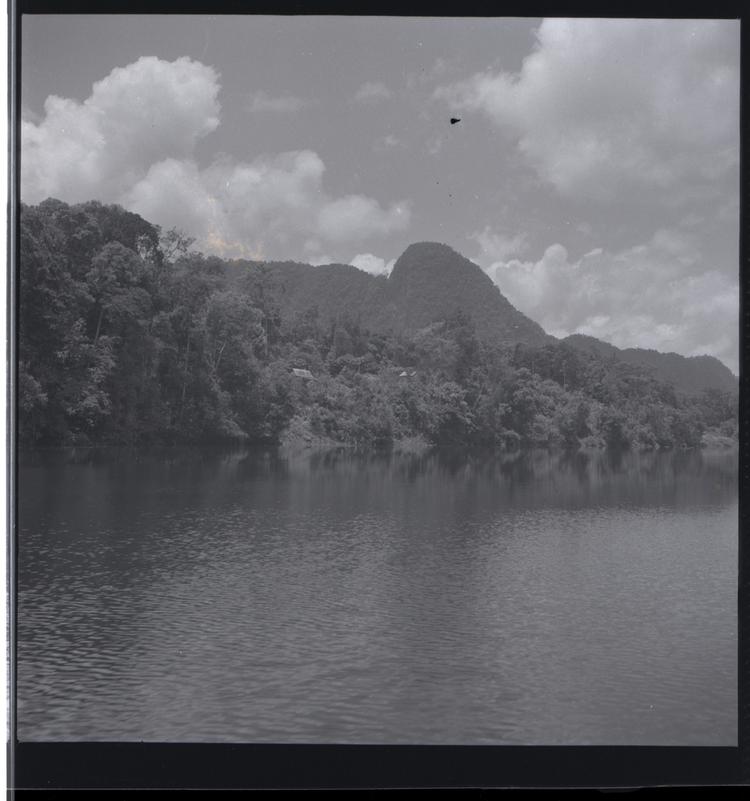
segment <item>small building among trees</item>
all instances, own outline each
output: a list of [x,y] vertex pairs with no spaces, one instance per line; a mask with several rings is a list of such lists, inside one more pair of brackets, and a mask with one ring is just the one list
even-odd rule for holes
[[292,374],[297,377],[301,378],[305,380],[310,380],[315,379],[313,375],[308,369],[292,368]]

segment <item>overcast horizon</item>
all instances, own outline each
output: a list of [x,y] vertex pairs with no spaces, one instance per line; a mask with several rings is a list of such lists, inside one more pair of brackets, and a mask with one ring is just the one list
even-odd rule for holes
[[227,257],[349,263],[372,273],[387,272],[410,242],[443,241],[482,267],[515,306],[557,337],[582,332],[618,345],[717,357],[738,373],[739,99],[739,21],[130,16],[75,17],[24,16],[22,36],[22,200],[31,204],[53,196],[70,203],[94,199],[121,205],[166,228],[176,226],[195,238],[198,250]]

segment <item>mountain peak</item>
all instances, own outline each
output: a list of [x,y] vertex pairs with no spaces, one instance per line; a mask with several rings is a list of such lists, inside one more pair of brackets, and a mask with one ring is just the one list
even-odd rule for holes
[[395,275],[400,271],[418,268],[434,270],[444,268],[470,267],[481,272],[481,268],[467,259],[448,245],[442,243],[429,241],[410,244],[397,260],[392,271],[391,275]]
[[473,319],[478,335],[485,340],[508,343],[523,342],[530,344],[543,344],[551,339],[541,327],[513,307],[486,273],[477,265],[446,244],[427,241],[411,244],[397,260],[388,281],[388,311],[385,316],[393,329],[403,331],[418,330],[436,321],[447,319],[457,312],[463,312]]
[[428,255],[430,254],[437,255],[441,253],[449,255],[457,256],[463,258],[457,251],[447,244],[435,241],[423,241],[410,244],[403,252],[402,257],[408,254],[412,255],[416,254],[423,255]]

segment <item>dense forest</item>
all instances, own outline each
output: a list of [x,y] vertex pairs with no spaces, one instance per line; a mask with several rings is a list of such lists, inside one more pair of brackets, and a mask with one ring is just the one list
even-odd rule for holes
[[654,374],[663,381],[670,383],[679,391],[689,394],[697,394],[709,387],[736,394],[738,390],[738,380],[724,364],[714,357],[706,355],[686,357],[675,353],[664,353],[641,348],[620,349],[610,344],[589,336],[575,334],[565,338],[563,341],[579,349],[596,354],[606,359],[617,359],[640,367]]
[[277,301],[282,320],[289,321],[316,308],[322,323],[336,321],[343,307],[364,328],[373,333],[413,335],[437,320],[444,320],[462,309],[470,315],[480,340],[504,344],[541,345],[556,341],[538,324],[513,307],[490,278],[476,265],[448,246],[433,241],[411,244],[396,261],[390,276],[372,275],[346,264],[312,265],[289,262],[260,262],[240,261],[235,263],[235,274],[263,269]]
[[[248,442],[336,442],[362,447],[423,446],[517,449],[523,447],[604,447],[671,448],[730,441],[737,436],[737,393],[713,388],[687,396],[642,367],[549,338],[502,299],[519,318],[505,317],[505,331],[525,325],[525,342],[487,337],[465,309],[442,307],[431,317],[421,309],[418,329],[373,330],[339,294],[336,314],[313,307],[291,313],[275,272],[261,263],[231,262],[193,252],[190,240],[177,231],[165,231],[120,207],[91,202],[73,206],[51,199],[36,206],[22,206],[20,225],[18,420],[22,445]],[[401,280],[422,306],[435,290],[426,271],[401,269]]]

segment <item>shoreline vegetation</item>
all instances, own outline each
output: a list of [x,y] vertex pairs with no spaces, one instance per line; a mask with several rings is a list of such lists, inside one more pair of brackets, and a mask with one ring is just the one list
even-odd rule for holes
[[[307,451],[322,452],[337,450],[359,451],[363,450],[354,443],[329,438],[315,433],[305,421],[294,418],[280,436],[277,446],[281,452],[296,453]],[[386,451],[397,454],[421,455],[440,449],[421,436],[417,435],[394,440],[386,446],[375,450]],[[737,437],[726,436],[710,431],[703,434],[700,443],[680,446],[679,450],[724,451],[738,450],[739,445]],[[577,449],[554,447],[545,449],[555,451],[566,451],[571,453],[594,454],[608,451],[608,446],[601,438],[588,437],[581,441]],[[625,449],[640,451],[674,450],[672,448],[660,448],[658,444],[652,447],[637,448],[637,446]],[[473,451],[478,452],[494,449],[475,445]],[[516,452],[524,452],[532,449],[520,445]],[[364,449],[372,452],[372,446]]]
[[[256,451],[260,453],[293,456],[306,454],[347,453],[354,455],[365,455],[428,456],[433,454],[455,456],[458,451],[439,447],[418,436],[394,441],[386,446],[361,446],[351,443],[314,435],[309,436],[285,431],[276,443],[221,440],[216,442],[156,444],[136,443],[83,444],[33,445],[20,445],[19,452],[23,454],[79,452],[167,452],[188,449],[198,451]],[[468,457],[490,457],[494,454],[503,457],[512,457],[543,453],[570,457],[578,455],[588,457],[631,452],[636,454],[683,453],[728,454],[740,450],[737,438],[711,435],[704,435],[701,444],[676,448],[631,448],[613,449],[603,445],[582,444],[577,450],[555,447],[521,447],[512,451],[489,447],[475,447],[461,451]]]
[[[282,315],[284,296],[261,263],[227,261],[193,252],[190,240],[175,230],[166,232],[119,207],[92,202],[72,206],[50,198],[37,206],[22,206],[20,224],[18,434],[22,448],[68,446],[195,445],[234,443],[299,450],[343,448],[420,453],[433,449],[517,451],[539,448],[584,451],[608,450],[727,449],[737,446],[738,394],[710,387],[697,394],[682,394],[647,369],[554,340],[533,344],[482,338],[468,308],[458,308],[414,332],[370,331],[344,308],[333,318],[320,314],[316,307]],[[429,270],[423,270],[412,280],[428,280]]]

